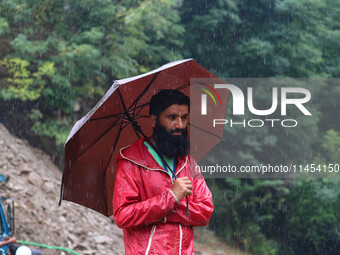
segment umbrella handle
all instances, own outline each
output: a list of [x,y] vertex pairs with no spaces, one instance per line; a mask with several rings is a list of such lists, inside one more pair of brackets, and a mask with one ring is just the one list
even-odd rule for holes
[[188,195],[186,195],[186,206],[187,204],[186,215],[187,221],[190,221],[191,215],[190,216],[189,206],[189,202]]

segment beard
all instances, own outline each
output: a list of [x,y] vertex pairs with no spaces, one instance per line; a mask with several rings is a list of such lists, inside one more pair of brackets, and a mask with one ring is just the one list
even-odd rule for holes
[[[179,156],[184,156],[188,155],[189,148],[190,146],[190,142],[188,138],[188,132],[187,128],[181,129],[177,129],[169,130],[159,122],[158,118],[153,132],[153,137],[156,143],[158,150],[165,156],[169,158],[175,158]],[[171,135],[175,132],[181,132],[181,135]]]

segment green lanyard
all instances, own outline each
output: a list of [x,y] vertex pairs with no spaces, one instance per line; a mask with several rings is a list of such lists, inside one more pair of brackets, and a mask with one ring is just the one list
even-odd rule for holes
[[[146,146],[150,153],[159,165],[164,167],[163,168],[172,176],[172,179],[176,178],[175,177],[173,172],[177,171],[176,170],[176,161],[175,159],[171,159],[164,156],[163,155],[164,161],[159,155],[145,140],[143,143]],[[167,167],[165,161],[167,162],[170,167],[171,164],[172,162],[173,167],[173,171]],[[159,153],[161,154],[160,151]]]

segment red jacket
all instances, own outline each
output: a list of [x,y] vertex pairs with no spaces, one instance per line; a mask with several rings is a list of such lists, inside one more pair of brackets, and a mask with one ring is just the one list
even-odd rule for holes
[[190,174],[190,165],[195,166],[196,162],[190,158],[190,156],[177,158],[177,162],[176,173],[178,177],[188,176],[191,181],[193,186],[193,195],[189,196],[189,207],[191,218],[188,222],[186,215],[186,198],[182,199],[179,205],[169,190],[171,189],[173,184],[170,175],[161,167],[157,163],[144,145],[142,138],[130,146],[121,150],[120,155],[117,160],[117,169],[113,199],[113,209],[115,221],[118,227],[123,228],[124,236],[125,250],[126,254],[155,254],[159,255],[164,254],[194,254],[193,226],[203,226],[208,224],[213,211],[212,196],[202,176],[195,178]]

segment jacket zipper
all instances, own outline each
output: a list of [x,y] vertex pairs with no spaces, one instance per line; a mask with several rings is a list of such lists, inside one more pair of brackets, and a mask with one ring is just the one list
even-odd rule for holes
[[179,250],[179,255],[181,255],[182,245],[182,240],[183,236],[182,229],[181,225],[179,224],[180,237]]
[[152,239],[156,229],[156,225],[155,224],[152,228],[148,243],[147,249],[146,250],[145,255],[149,255],[148,254],[151,247]]

